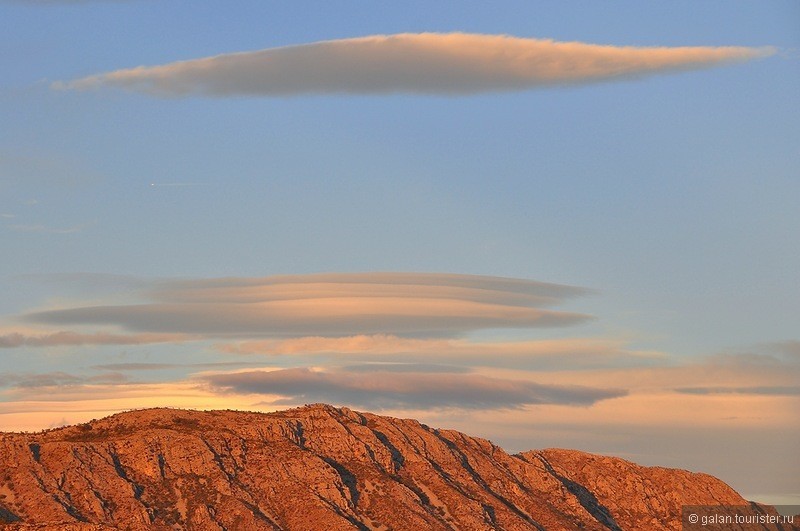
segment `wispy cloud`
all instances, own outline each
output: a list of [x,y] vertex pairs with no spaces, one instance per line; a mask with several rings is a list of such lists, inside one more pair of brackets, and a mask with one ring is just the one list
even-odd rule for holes
[[148,185],[152,188],[165,187],[181,188],[186,187],[198,187],[207,186],[209,183],[193,182],[169,182],[161,183],[157,182],[153,182]]
[[355,365],[350,365],[342,367],[343,371],[354,373],[393,372],[406,373],[466,373],[471,372],[470,368],[461,366],[430,363],[407,363],[385,362],[374,362]]
[[547,340],[498,341],[489,342],[458,339],[427,339],[400,337],[392,335],[378,334],[341,337],[312,337],[254,340],[222,344],[216,347],[223,352],[239,354],[262,354],[272,356],[305,355],[333,356],[342,358],[374,360],[384,358],[397,358],[406,361],[426,362],[432,359],[445,360],[449,363],[544,370],[574,368],[592,368],[618,366],[654,365],[665,361],[666,355],[656,352],[630,350],[623,342],[604,339],[578,338]]
[[11,224],[6,227],[12,231],[19,232],[49,234],[73,234],[81,232],[87,228],[92,226],[96,223],[94,222],[85,223],[63,227],[56,227],[39,224]]
[[228,54],[155,66],[126,69],[91,76],[69,82],[56,82],[53,87],[84,90],[105,86],[124,88],[161,96],[203,95],[208,96],[275,96],[334,93],[364,94],[415,93],[461,95],[487,92],[523,90],[563,84],[579,84],[659,73],[705,68],[775,54],[774,48],[724,47],[639,47],[602,45],[494,35],[455,33],[406,33],[326,41],[247,52]]
[[579,383],[590,384],[600,378],[606,385],[617,386],[622,385],[633,391],[689,394],[693,388],[696,394],[712,395],[715,388],[718,392],[744,394],[747,389],[753,390],[774,388],[774,390],[796,388],[800,377],[800,359],[781,358],[766,354],[718,354],[689,360],[675,358],[667,359],[662,365],[642,367],[615,367],[611,365],[594,371],[574,370],[565,365],[565,370],[549,374],[549,382],[554,383]]
[[588,406],[600,400],[624,396],[626,391],[618,389],[602,389],[590,387],[547,385],[524,380],[502,379],[474,374],[382,371],[370,372],[368,379],[359,371],[323,371],[304,368],[266,371],[248,371],[207,375],[201,378],[214,387],[240,394],[253,393],[283,396],[277,403],[327,402],[373,408],[388,408],[411,407],[415,408],[452,407],[470,409],[499,408],[512,408],[532,404],[554,404]]
[[518,279],[465,275],[413,273],[354,273],[256,278],[234,278],[158,283],[149,295],[156,303],[81,307],[38,312],[25,316],[30,321],[60,326],[77,324],[116,325],[136,332],[197,334],[219,337],[291,337],[317,335],[332,336],[367,334],[399,334],[415,336],[452,336],[475,330],[495,328],[527,328],[568,326],[586,321],[589,316],[544,308],[586,291],[579,288]]
[[78,376],[63,372],[51,372],[47,373],[25,373],[21,374],[13,373],[5,373],[0,376],[0,387],[7,386],[11,386],[23,389],[31,389],[57,387],[69,387],[82,385],[101,384],[118,384],[126,382],[126,377],[119,373],[105,373],[100,375],[88,376]]
[[252,367],[253,363],[241,362],[212,362],[187,364],[167,363],[126,363],[114,363],[94,365],[90,367],[96,370],[119,371],[144,371],[174,369],[178,368],[193,369],[215,369],[217,370],[225,368],[244,367]]
[[106,364],[94,365],[90,368],[100,370],[127,371],[151,371],[171,369],[181,367],[181,364],[161,363],[112,363],[110,364]]
[[677,388],[676,392],[685,394],[702,395],[734,394],[753,395],[778,396],[800,396],[800,386],[752,386],[730,387],[721,386],[701,387],[691,387]]
[[136,345],[158,343],[176,343],[197,339],[185,335],[177,334],[136,334],[130,335],[102,333],[79,333],[68,331],[55,332],[35,335],[22,333],[11,333],[0,335],[0,348],[37,347],[68,346],[95,345]]

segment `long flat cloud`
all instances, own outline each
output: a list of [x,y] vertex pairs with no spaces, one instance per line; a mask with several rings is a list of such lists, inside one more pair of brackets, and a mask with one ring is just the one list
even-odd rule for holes
[[579,84],[665,72],[699,69],[771,55],[775,50],[769,47],[646,47],[616,46],[493,35],[454,33],[406,33],[326,41],[247,52],[226,54],[156,66],[143,66],[99,74],[68,82],[54,82],[54,88],[89,89],[106,86],[134,90],[161,96],[278,96],[333,93],[358,94],[418,93],[452,95],[523,90],[556,85]]
[[528,381],[496,378],[472,374],[381,371],[371,372],[367,377],[361,371],[318,371],[305,368],[294,368],[270,371],[249,371],[208,375],[202,378],[213,387],[237,393],[258,393],[283,396],[285,403],[312,402],[319,401],[375,408],[420,407],[453,407],[469,409],[498,408],[510,408],[533,404],[555,404],[587,406],[600,400],[624,396],[626,391],[618,389],[602,389],[590,387],[545,385]]
[[254,337],[340,336],[363,334],[394,334],[418,336],[452,336],[475,330],[495,328],[524,328],[566,326],[585,321],[589,316],[544,308],[586,291],[578,288],[518,279],[479,276],[415,273],[352,273],[319,275],[216,279],[160,283],[150,293],[152,303],[80,307],[38,312],[25,316],[29,321],[54,325],[113,325],[141,333],[173,333],[223,337],[227,336]]
[[134,334],[130,335],[102,333],[80,333],[68,331],[60,331],[50,333],[34,335],[15,332],[7,334],[0,335],[0,348],[37,347],[70,346],[95,345],[137,345],[159,343],[173,343],[191,340],[192,338],[179,334]]
[[[589,371],[572,369],[565,363],[565,370],[548,372],[548,384],[575,384],[592,385],[601,380],[605,386],[628,388],[632,394],[651,393],[685,397],[689,396],[702,397],[711,400],[724,398],[732,400],[737,397],[752,396],[792,397],[798,395],[800,376],[800,359],[789,357],[778,357],[768,354],[718,354],[706,357],[679,360],[675,358],[660,366],[638,367],[607,367]],[[505,373],[495,370],[499,376]]]
[[7,373],[0,374],[0,387],[13,387],[26,389],[37,388],[54,388],[96,384],[119,384],[127,382],[125,376],[117,372],[91,376],[77,376],[63,372],[50,372],[46,373],[27,374]]
[[425,362],[432,359],[445,360],[452,364],[480,365],[544,370],[652,365],[665,362],[665,356],[659,352],[629,350],[621,341],[597,339],[567,339],[479,342],[460,339],[431,339],[409,338],[381,334],[343,337],[308,337],[284,339],[265,339],[245,341],[216,345],[219,351],[237,354],[260,354],[270,356],[306,355],[364,360],[402,359],[406,362]]
[[517,300],[520,305],[540,306],[553,304],[567,298],[584,295],[591,292],[585,288],[516,278],[446,273],[382,272],[364,273],[329,273],[298,275],[279,275],[251,278],[235,277],[157,282],[151,294],[155,299],[176,302],[253,302],[301,298],[312,295],[318,298],[357,295],[374,297],[389,296],[410,296],[422,289],[443,298],[456,298],[482,302],[499,302],[510,304]]
[[795,396],[800,396],[800,386],[770,386],[757,386],[725,387],[721,386],[713,387],[689,387],[677,388],[676,392],[685,394],[704,395],[733,394],[758,395]]

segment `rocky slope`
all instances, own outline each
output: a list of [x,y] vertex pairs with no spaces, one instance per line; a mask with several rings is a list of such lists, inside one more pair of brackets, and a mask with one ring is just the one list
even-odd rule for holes
[[79,530],[89,529],[308,530],[439,530],[680,529],[681,504],[748,504],[734,490],[711,476],[670,469],[641,467],[620,459],[564,450],[541,450],[511,456],[492,443],[454,431],[432,429],[413,420],[400,420],[320,404],[271,414],[223,411],[202,412],[183,410],[157,409],[127,412],[89,423],[33,434],[0,433],[0,528]]

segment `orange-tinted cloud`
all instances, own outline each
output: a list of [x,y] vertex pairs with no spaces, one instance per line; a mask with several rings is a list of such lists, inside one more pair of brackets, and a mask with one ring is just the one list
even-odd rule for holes
[[467,355],[471,353],[482,354],[486,352],[522,356],[530,354],[568,353],[577,351],[601,353],[618,346],[618,342],[603,340],[580,339],[501,342],[473,342],[455,339],[416,339],[384,334],[338,337],[324,337],[318,336],[287,339],[274,339],[255,341],[250,341],[220,346],[221,350],[233,353],[260,353],[281,355],[288,354],[338,353],[345,354],[396,354],[411,353],[451,355]]
[[0,348],[35,347],[68,346],[95,345],[134,345],[158,343],[174,343],[188,341],[193,338],[182,334],[129,334],[91,333],[80,333],[69,331],[60,331],[51,333],[29,334],[16,332],[0,335]]
[[723,47],[641,47],[601,45],[495,35],[455,33],[407,33],[335,40],[223,55],[148,67],[143,66],[91,76],[66,83],[54,83],[55,88],[88,89],[104,86],[118,87],[164,96],[204,95],[209,96],[278,96],[302,94],[343,93],[357,94],[416,93],[458,95],[498,91],[524,90],[544,86],[579,84],[664,72],[697,69],[774,54],[773,48]]
[[545,308],[586,290],[578,288],[518,279],[463,275],[412,273],[367,273],[220,279],[159,283],[150,294],[156,303],[83,307],[37,312],[26,316],[29,321],[51,325],[115,325],[127,330],[146,333],[165,333],[244,337],[290,337],[315,335],[334,336],[365,334],[398,334],[416,336],[451,336],[474,330],[494,328],[527,328],[565,326],[585,321],[589,316]]
[[783,394],[796,387],[800,377],[800,359],[760,354],[722,354],[688,361],[673,359],[661,366],[637,367],[616,367],[610,366],[592,371],[567,370],[548,373],[551,383],[589,383],[601,379],[606,385],[615,386],[623,385],[633,391],[645,393],[674,393],[688,389],[707,389],[706,393],[694,392],[698,396],[702,394],[710,395],[712,389],[740,389],[739,394],[745,394],[744,390],[750,389],[747,394],[775,394],[783,390]]
[[86,384],[101,383],[114,384],[126,382],[126,377],[118,372],[100,374],[92,376],[78,376],[64,372],[56,371],[58,372],[40,373],[7,373],[0,374],[0,387],[8,387],[24,389],[53,388],[60,388]]
[[479,342],[460,339],[425,339],[401,337],[383,334],[340,337],[310,337],[254,340],[218,345],[220,351],[237,354],[293,355],[309,355],[332,356],[354,360],[401,360],[405,362],[428,362],[434,359],[460,365],[483,365],[545,370],[565,370],[575,368],[590,368],[637,365],[651,365],[664,362],[666,357],[660,353],[630,350],[620,341],[586,338],[542,340]]

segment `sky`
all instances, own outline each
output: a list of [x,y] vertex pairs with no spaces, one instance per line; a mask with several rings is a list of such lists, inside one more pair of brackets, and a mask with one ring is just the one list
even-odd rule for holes
[[404,417],[485,437],[513,452],[559,446],[619,456],[639,463],[710,472],[752,500],[800,505],[800,318],[800,127],[800,5],[790,1],[736,2],[396,2],[392,3],[135,0],[0,0],[0,250],[0,430],[39,430],[143,407],[224,408],[269,411],[318,401]]

